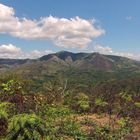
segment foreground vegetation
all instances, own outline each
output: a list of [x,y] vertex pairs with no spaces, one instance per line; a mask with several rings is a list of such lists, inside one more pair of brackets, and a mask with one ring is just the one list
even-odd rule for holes
[[134,90],[131,90],[127,88],[120,88],[116,94],[116,92],[112,93],[112,89],[111,85],[101,87],[100,89],[98,84],[94,89],[91,85],[88,88],[72,87],[68,85],[68,81],[64,79],[63,80],[55,79],[43,83],[43,89],[34,91],[32,89],[33,81],[25,80],[15,76],[9,76],[0,80],[0,139],[5,140],[139,140],[140,136],[139,134],[140,130],[140,94]]

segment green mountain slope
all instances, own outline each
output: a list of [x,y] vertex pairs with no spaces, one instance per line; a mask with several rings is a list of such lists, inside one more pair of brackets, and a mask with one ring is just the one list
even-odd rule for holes
[[26,79],[32,80],[33,81],[36,88],[42,88],[44,82],[59,78],[62,79],[67,79],[69,88],[70,87],[86,87],[94,84],[107,82],[116,81],[135,78],[139,78],[140,76],[140,62],[123,57],[118,56],[104,55],[97,53],[75,53],[63,51],[60,52],[51,54],[43,56],[40,58],[32,60],[28,59],[23,60],[9,59],[0,59],[0,73],[4,75],[5,74],[14,74],[19,75]]

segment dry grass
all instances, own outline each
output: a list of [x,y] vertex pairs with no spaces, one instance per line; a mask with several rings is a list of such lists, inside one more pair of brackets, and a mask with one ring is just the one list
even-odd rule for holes
[[[77,116],[77,120],[82,124],[82,130],[83,130],[87,133],[88,133],[93,129],[93,125],[90,124],[91,121],[92,124],[92,122],[98,125],[99,126],[109,125],[110,126],[113,128],[118,128],[119,126],[117,122],[120,119],[118,118],[117,117],[113,115],[110,117],[109,115],[105,114],[97,115],[99,114],[87,114],[85,115]],[[133,122],[133,128],[134,126],[133,135],[132,133],[133,137],[135,133],[135,136],[140,138],[140,123],[139,121],[137,122]],[[85,122],[87,121],[89,121],[89,123],[86,124],[86,123],[85,124],[81,122]],[[139,138],[138,140],[140,140]]]

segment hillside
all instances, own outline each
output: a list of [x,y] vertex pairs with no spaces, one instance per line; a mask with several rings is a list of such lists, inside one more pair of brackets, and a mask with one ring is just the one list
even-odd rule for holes
[[[33,76],[40,75],[44,75],[49,74],[51,75],[57,73],[71,73],[71,76],[73,75],[72,73],[78,73],[82,75],[84,75],[84,73],[91,72],[104,73],[104,77],[106,72],[107,73],[123,73],[127,72],[127,75],[137,73],[139,73],[140,69],[140,62],[123,57],[117,56],[98,54],[100,53],[75,53],[64,51],[60,52],[46,55],[41,57],[37,59],[0,59],[0,71],[4,71],[8,70],[8,71],[23,75],[23,73],[26,77],[26,73],[28,76],[33,75]],[[124,73],[123,76],[125,77]]]
[[140,62],[123,57],[117,56],[105,55],[97,53],[75,53],[63,51],[56,53],[47,55],[40,58],[38,59],[41,61],[57,61],[59,64],[60,62],[66,65],[74,67],[80,69],[90,69],[107,70],[113,70],[125,68],[140,68]]
[[[84,88],[90,85],[100,83],[116,81],[116,83],[121,80],[126,80],[128,81],[134,78],[139,78],[140,76],[140,62],[123,57],[117,56],[105,55],[97,53],[75,53],[63,51],[60,52],[46,55],[39,58],[30,60],[30,59],[21,60],[15,59],[0,59],[0,63],[1,65],[0,69],[0,73],[3,73],[3,75],[15,74],[26,79],[32,80],[34,83],[36,91],[37,90],[43,89],[42,88],[44,82],[56,79],[67,79],[69,88],[70,87],[77,87]],[[124,86],[126,87],[130,86],[129,85],[126,81],[127,85]]]
[[67,67],[71,67],[79,69],[87,69],[108,70],[115,70],[127,68],[135,68],[139,69],[140,67],[140,62],[123,57],[118,56],[106,55],[101,54],[97,53],[74,53],[65,51],[61,51],[61,52],[50,54],[43,56],[37,59],[31,59],[33,60],[27,59],[0,59],[0,65],[7,66],[18,66],[29,65],[27,64],[33,65],[36,63],[40,63],[48,65],[48,66],[53,64],[54,63],[62,67],[62,66]]

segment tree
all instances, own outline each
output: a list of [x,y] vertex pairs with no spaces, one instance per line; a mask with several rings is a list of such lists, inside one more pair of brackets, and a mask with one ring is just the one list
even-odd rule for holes
[[45,96],[46,94],[48,104],[52,105],[54,104],[59,105],[63,104],[64,100],[64,94],[67,88],[67,80],[63,81],[57,80],[53,80],[55,81],[51,81],[46,83],[44,83],[43,87],[45,92],[46,92]]
[[9,80],[8,82],[2,84],[2,89],[0,93],[1,101],[5,101],[7,102],[14,103],[19,111],[22,112],[23,112],[23,104],[24,100],[23,91],[22,85],[23,87],[22,83],[18,82],[20,81],[13,80]]
[[124,92],[119,93],[120,99],[120,106],[121,106],[119,114],[121,117],[126,117],[133,116],[133,108],[134,104],[133,97],[131,93],[127,91],[122,91]]
[[73,101],[71,103],[72,108],[75,109],[79,112],[84,112],[89,109],[89,98],[86,94],[81,92],[82,93],[78,93],[74,98],[73,96]]
[[97,112],[101,112],[104,111],[105,107],[109,104],[101,98],[97,97],[99,98],[95,98],[95,105]]

